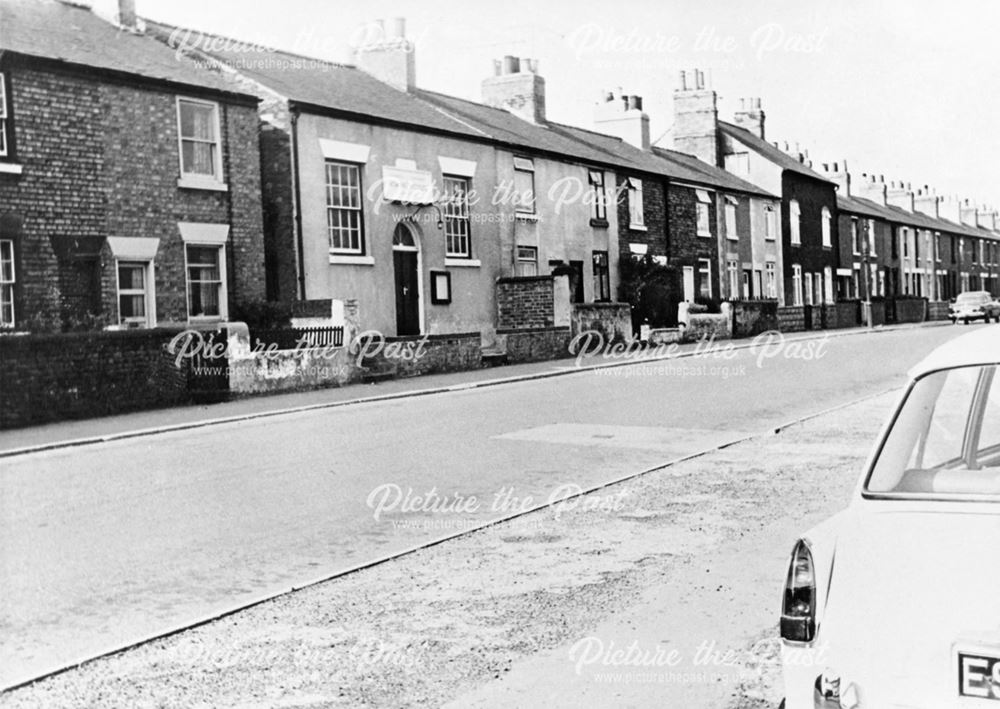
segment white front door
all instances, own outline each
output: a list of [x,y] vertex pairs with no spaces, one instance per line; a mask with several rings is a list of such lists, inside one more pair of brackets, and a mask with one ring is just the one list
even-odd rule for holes
[[695,279],[694,268],[690,266],[683,266],[683,277],[684,299],[687,302],[694,302],[695,294]]

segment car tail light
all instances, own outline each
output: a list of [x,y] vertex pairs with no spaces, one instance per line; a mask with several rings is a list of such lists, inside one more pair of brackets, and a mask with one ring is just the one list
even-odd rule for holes
[[801,642],[810,642],[815,638],[816,620],[816,589],[814,565],[811,553],[805,542],[800,540],[793,549],[785,588],[780,625],[781,637],[786,640]]

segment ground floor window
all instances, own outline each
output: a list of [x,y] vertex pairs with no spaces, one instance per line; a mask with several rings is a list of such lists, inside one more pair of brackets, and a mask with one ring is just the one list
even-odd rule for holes
[[778,294],[777,287],[776,266],[776,262],[765,262],[766,292],[768,298],[776,299]]
[[516,267],[518,276],[538,276],[538,252],[537,247],[527,246],[517,246],[517,265]]
[[735,299],[739,297],[739,265],[737,261],[727,261],[726,267],[729,293],[731,298]]
[[803,305],[803,275],[801,265],[795,263],[792,267],[793,277],[792,275],[793,305],[798,306]]
[[118,262],[117,269],[119,317],[119,323],[130,325],[152,325],[151,306],[152,265],[148,262],[124,262]]
[[608,252],[604,251],[593,251],[594,301],[610,301],[611,297],[610,290],[610,281],[608,257]]
[[711,300],[712,296],[711,269],[711,263],[709,259],[699,259],[698,266],[698,290],[700,297]]
[[14,296],[15,274],[13,240],[0,240],[0,328],[11,328],[15,325],[14,310]]
[[186,248],[187,266],[188,314],[190,318],[225,318],[226,312],[223,271],[224,267],[224,246],[187,244]]

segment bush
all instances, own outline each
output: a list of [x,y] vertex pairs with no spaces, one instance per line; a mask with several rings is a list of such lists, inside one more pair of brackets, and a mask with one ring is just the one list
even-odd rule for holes
[[620,300],[631,304],[633,326],[636,329],[645,322],[656,328],[676,325],[676,306],[678,299],[676,295],[678,279],[677,269],[660,263],[648,255],[638,258],[631,256],[623,256],[619,263],[620,277]]
[[691,306],[704,306],[706,310],[700,311],[695,311],[689,308],[689,312],[706,312],[712,314],[717,314],[721,313],[721,301],[713,298],[704,298],[699,296],[695,298],[695,302]]

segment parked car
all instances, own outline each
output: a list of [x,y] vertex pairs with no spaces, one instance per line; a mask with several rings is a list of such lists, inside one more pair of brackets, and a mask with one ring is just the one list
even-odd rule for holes
[[786,709],[860,709],[894,707],[912,709],[1000,709],[1000,329],[988,328],[952,340],[911,371],[908,387],[880,436],[847,509],[804,534],[794,545],[784,590],[780,626]]
[[1000,322],[1000,304],[988,291],[971,291],[961,293],[949,307],[949,319],[954,323],[961,321],[966,324],[973,320],[982,319],[987,323],[991,317],[996,322]]

